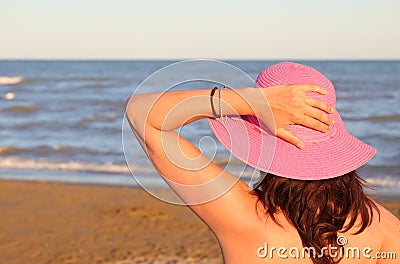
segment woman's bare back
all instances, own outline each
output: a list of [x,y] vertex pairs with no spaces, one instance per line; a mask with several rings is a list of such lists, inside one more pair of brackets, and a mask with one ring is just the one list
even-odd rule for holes
[[[301,240],[296,229],[287,220],[282,213],[277,214],[276,218],[282,226],[277,225],[272,219],[263,214],[263,208],[258,207],[259,217],[254,209],[252,213],[250,209],[247,215],[241,214],[236,218],[231,220],[236,222],[237,229],[228,234],[221,236],[216,235],[220,243],[224,258],[226,264],[238,263],[312,263],[308,256],[314,252],[311,248],[303,248]],[[399,245],[393,243],[396,239],[400,237],[400,221],[384,208],[378,204],[380,211],[380,215],[375,210],[372,223],[361,234],[353,235],[358,231],[357,223],[347,233],[338,233],[339,240],[345,245],[342,251],[342,257],[341,264],[352,263],[396,263],[396,257],[400,258],[400,254]],[[340,254],[335,248],[331,248],[331,255]],[[330,248],[326,248],[324,252],[328,253]],[[379,259],[380,256],[385,257],[385,259]],[[317,255],[322,252],[316,252]]]

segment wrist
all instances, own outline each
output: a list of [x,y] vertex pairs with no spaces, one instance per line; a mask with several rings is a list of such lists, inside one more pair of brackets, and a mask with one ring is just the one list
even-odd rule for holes
[[248,106],[246,110],[246,115],[251,115],[258,116],[258,113],[261,113],[261,111],[264,111],[266,106],[268,106],[267,95],[267,89],[258,88],[254,87],[243,88],[243,94]]
[[237,89],[228,89],[224,90],[222,99],[223,103],[223,115],[253,115],[254,111],[252,105],[252,101],[256,96],[253,90],[257,90],[257,88],[241,88]]

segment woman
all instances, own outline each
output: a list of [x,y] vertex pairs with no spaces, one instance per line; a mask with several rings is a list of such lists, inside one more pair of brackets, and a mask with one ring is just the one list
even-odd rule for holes
[[[323,75],[311,67],[293,63],[279,63],[264,70],[258,77],[255,88],[213,90],[210,97],[210,89],[202,90],[177,91],[139,95],[130,98],[127,105],[127,116],[134,133],[156,168],[170,186],[211,229],[219,241],[225,263],[338,263],[395,263],[395,260],[376,259],[376,252],[394,252],[400,257],[399,245],[395,243],[400,235],[400,221],[364,194],[362,188],[363,182],[354,171],[369,160],[376,153],[373,148],[351,136],[346,130],[338,114],[335,110],[335,93],[332,83]],[[261,171],[262,178],[254,190],[250,190],[245,183],[213,163],[188,141],[175,132],[176,129],[201,118],[208,118],[213,131],[224,146],[240,159]],[[356,248],[361,250],[358,258]]]

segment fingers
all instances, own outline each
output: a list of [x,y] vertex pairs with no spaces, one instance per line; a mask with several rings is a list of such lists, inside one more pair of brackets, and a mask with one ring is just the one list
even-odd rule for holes
[[304,116],[299,123],[299,124],[312,129],[323,132],[327,132],[330,131],[330,126],[312,117],[306,116]]
[[[328,117],[327,113],[334,113],[335,109],[325,102],[321,100],[312,97],[306,96],[305,103],[309,106],[304,108],[304,114],[306,115],[302,120],[301,124],[310,128],[320,131],[325,132],[329,131],[329,126],[334,124],[334,120]],[[303,89],[308,92],[318,92],[323,93],[328,91],[318,86],[314,85],[307,85]]]
[[306,106],[304,110],[304,114],[307,116],[311,117],[329,126],[334,124],[336,122],[331,118],[324,112],[316,108],[310,106]]
[[328,91],[325,89],[317,85],[310,84],[306,84],[304,85],[300,85],[299,88],[302,91],[306,93],[309,92],[314,92],[319,93],[324,95],[328,94]]
[[300,149],[303,149],[304,147],[304,146],[300,139],[297,137],[292,133],[283,128],[281,128],[277,130],[277,136],[278,136],[288,142],[296,146]]
[[327,113],[334,113],[335,111],[335,109],[325,102],[321,100],[320,100],[310,97],[307,96],[305,100],[306,103],[311,106],[319,109]]
[[[306,96],[305,102],[309,105],[316,108],[328,113],[334,113],[335,109],[325,102],[321,100],[316,99],[312,97]],[[313,85],[309,84],[311,85],[301,85],[300,87],[301,91],[306,92],[304,93],[311,92],[315,92],[326,95],[328,91],[321,87],[316,85]]]

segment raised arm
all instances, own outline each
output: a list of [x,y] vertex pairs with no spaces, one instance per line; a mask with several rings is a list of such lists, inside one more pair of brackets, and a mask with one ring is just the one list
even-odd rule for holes
[[[225,115],[237,114],[242,115],[257,115],[279,136],[302,149],[302,144],[300,140],[289,132],[284,129],[289,124],[299,124],[324,132],[328,131],[329,127],[333,122],[323,112],[330,113],[334,111],[331,107],[324,102],[304,95],[308,92],[318,92],[322,94],[327,92],[323,89],[314,85],[278,85],[278,86],[266,88],[246,88],[224,91],[223,96],[223,107]],[[210,90],[188,90],[184,91],[173,91],[169,92],[144,94],[128,98],[126,107],[128,119],[131,123],[133,129],[147,124],[159,130],[168,131],[175,129],[199,119],[207,117],[212,117],[212,110],[210,106]],[[214,105],[218,106],[217,98],[213,97]]]
[[[201,118],[213,116],[210,104],[210,90],[199,90],[175,91],[161,93],[153,93],[134,96],[128,99],[127,104],[126,114],[135,135],[158,171],[179,196],[216,232],[222,219],[219,213],[222,209],[226,217],[237,215],[241,210],[245,213],[251,205],[245,202],[250,202],[247,185],[213,163],[192,144],[175,132],[175,129]],[[306,92],[312,92],[327,93],[322,88],[312,85],[283,85],[265,89],[253,88],[247,88],[223,91],[223,113],[227,115],[235,114],[246,115],[255,115],[259,117],[273,130],[280,136],[301,147],[297,139],[283,128],[288,124],[299,123],[326,132],[331,121],[324,112],[332,112],[331,108],[323,102],[306,96]],[[266,97],[270,103],[272,112],[268,110]],[[214,105],[218,108],[218,101],[217,96],[214,100]],[[274,125],[273,118],[275,118],[276,128]],[[235,209],[231,208],[234,203]]]

